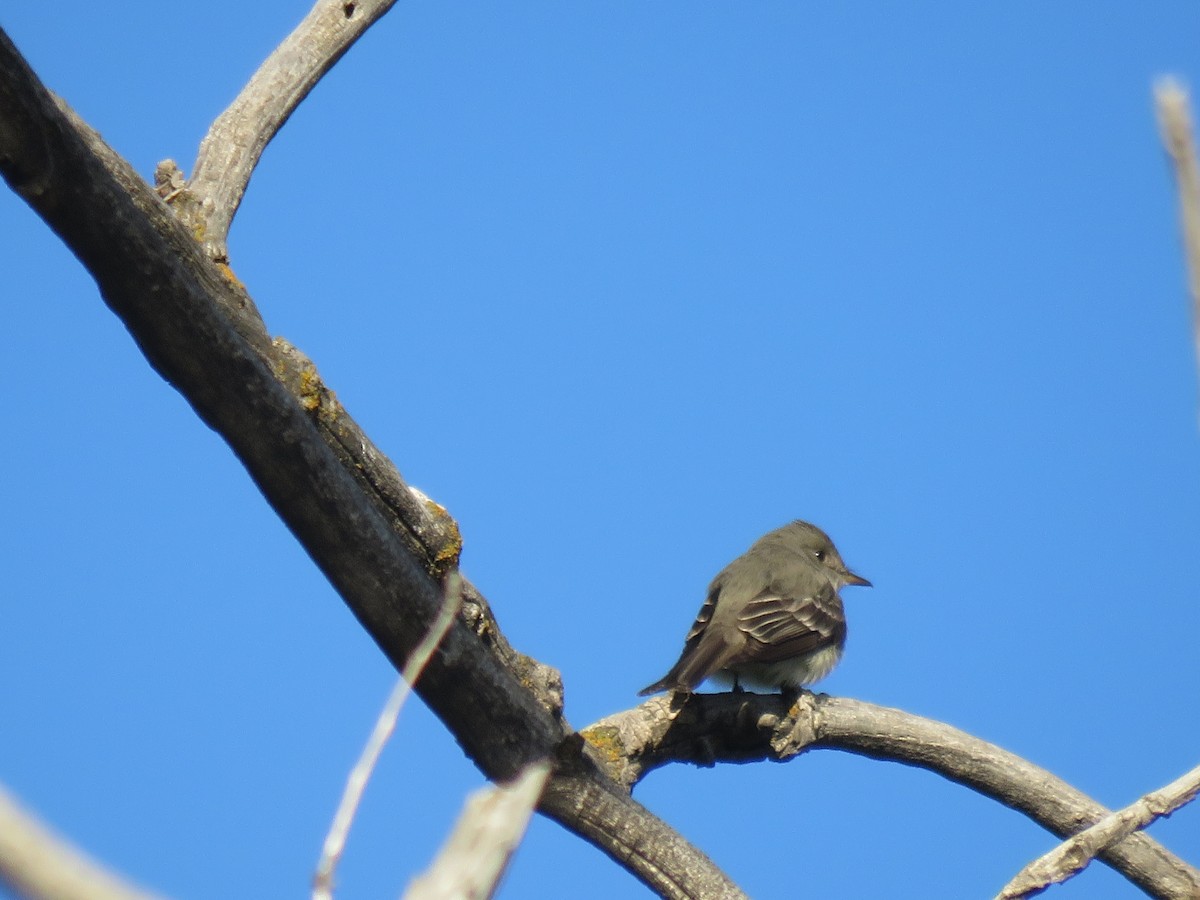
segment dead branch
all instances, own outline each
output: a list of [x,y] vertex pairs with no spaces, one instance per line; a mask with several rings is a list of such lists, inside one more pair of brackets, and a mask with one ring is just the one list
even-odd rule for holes
[[358,38],[393,6],[396,0],[319,0],[304,19],[264,62],[231,105],[216,119],[203,140],[186,190],[191,196],[188,203],[182,204],[187,222],[212,259],[227,262],[226,241],[230,227],[254,169],[266,147],[301,102]]
[[1200,792],[1200,765],[1164,787],[1148,794],[1123,809],[1112,813],[1024,867],[1001,891],[996,900],[1017,900],[1035,895],[1051,885],[1062,882],[1079,873],[1104,850],[1194,800]]
[[413,881],[405,895],[405,900],[456,900],[460,898],[478,898],[482,900],[491,897],[525,831],[529,819],[543,789],[550,768],[544,764],[534,764],[510,785],[487,788],[471,796],[445,845],[427,871]]
[[17,896],[50,900],[153,900],[156,896],[131,886],[90,859],[82,852],[38,822],[34,816],[21,808],[8,792],[0,787],[0,882],[8,886]]
[[[850,699],[805,693],[789,708],[781,695],[727,694],[656,697],[639,707],[608,717],[583,730],[582,735],[603,755],[613,779],[631,788],[653,769],[674,761],[708,766],[718,762],[784,761],[813,749],[834,749],[923,768],[968,787],[1022,813],[1062,838],[1106,817],[1110,811],[1045,770],[1016,755],[945,724],[897,710]],[[1200,873],[1144,834],[1135,834],[1110,847],[1099,857],[1154,897],[1195,898],[1200,892]]]
[[[230,445],[264,495],[392,663],[400,669],[433,620],[440,600],[440,575],[456,564],[460,545],[456,526],[442,508],[410,490],[389,460],[370,442],[322,382],[315,366],[286,341],[271,340],[246,291],[226,267],[215,264],[155,192],[91,130],[47,92],[0,31],[0,175],[54,229],[95,278],[106,303],[120,317],[151,364]],[[489,779],[506,781],[538,759],[553,758],[554,768],[538,809],[595,844],[664,897],[739,896],[736,886],[704,855],[611,782],[561,715],[561,683],[555,671],[511,649],[483,596],[464,581],[464,609],[415,688]]]

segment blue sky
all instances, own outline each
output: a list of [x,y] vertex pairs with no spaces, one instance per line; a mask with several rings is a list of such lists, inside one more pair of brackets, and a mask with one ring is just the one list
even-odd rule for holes
[[[488,596],[514,645],[563,671],[569,719],[578,727],[626,707],[673,662],[710,577],[762,533],[797,516],[821,524],[875,589],[846,591],[851,634],[844,662],[820,689],[937,718],[1024,755],[1108,804],[1121,806],[1198,762],[1200,450],[1195,362],[1171,179],[1157,139],[1150,85],[1163,72],[1200,84],[1200,9],[1193,4],[504,3],[402,3],[336,67],[267,150],[230,237],[231,260],[273,330],[299,346],[407,479],[449,508],[465,534],[464,570]],[[395,676],[220,441],[147,365],[75,259],[19,200],[3,191],[0,212],[9,315],[0,338],[10,436],[0,444],[0,536],[7,587],[0,608],[0,780],[73,839],[143,884],[177,897],[295,897],[305,892],[337,792]],[[925,772],[824,751],[781,765],[658,770],[635,795],[713,857],[753,896],[987,897],[1054,839],[1020,816]],[[189,169],[207,126],[305,10],[304,4],[217,2],[167,15],[160,4],[63,1],[52,17],[36,4],[8,5],[0,21],[42,77],[146,176],[167,156]],[[371,787],[340,872],[341,898],[393,896],[428,862],[479,775],[433,716],[412,703]],[[645,891],[597,851],[538,819],[500,896],[561,897],[564,875],[578,897],[642,896]],[[1169,848],[1200,865],[1200,808],[1151,828]],[[1056,896],[1138,897],[1124,880],[1097,865]]]

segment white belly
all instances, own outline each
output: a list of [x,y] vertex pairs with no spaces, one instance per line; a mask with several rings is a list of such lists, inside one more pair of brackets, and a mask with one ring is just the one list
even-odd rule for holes
[[[841,659],[843,648],[838,646],[829,646],[800,657],[768,663],[751,663],[734,667],[740,684],[773,690],[783,687],[794,689],[817,682],[827,676],[836,666]],[[733,671],[727,670],[713,676],[727,683],[732,683]]]

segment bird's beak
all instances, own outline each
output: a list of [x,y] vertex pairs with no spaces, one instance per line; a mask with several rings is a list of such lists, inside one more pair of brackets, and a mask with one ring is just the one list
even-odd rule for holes
[[849,585],[855,585],[869,587],[873,586],[870,581],[852,572],[847,571],[844,576],[845,583]]

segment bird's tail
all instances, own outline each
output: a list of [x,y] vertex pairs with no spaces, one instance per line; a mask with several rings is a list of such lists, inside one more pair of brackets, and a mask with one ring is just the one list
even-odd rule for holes
[[691,693],[701,682],[730,663],[736,655],[738,646],[717,635],[706,635],[686,646],[679,660],[663,678],[639,691],[639,697],[667,690]]
[[644,688],[638,692],[638,696],[645,696],[668,690],[690,690],[678,684],[670,673],[658,681]]

